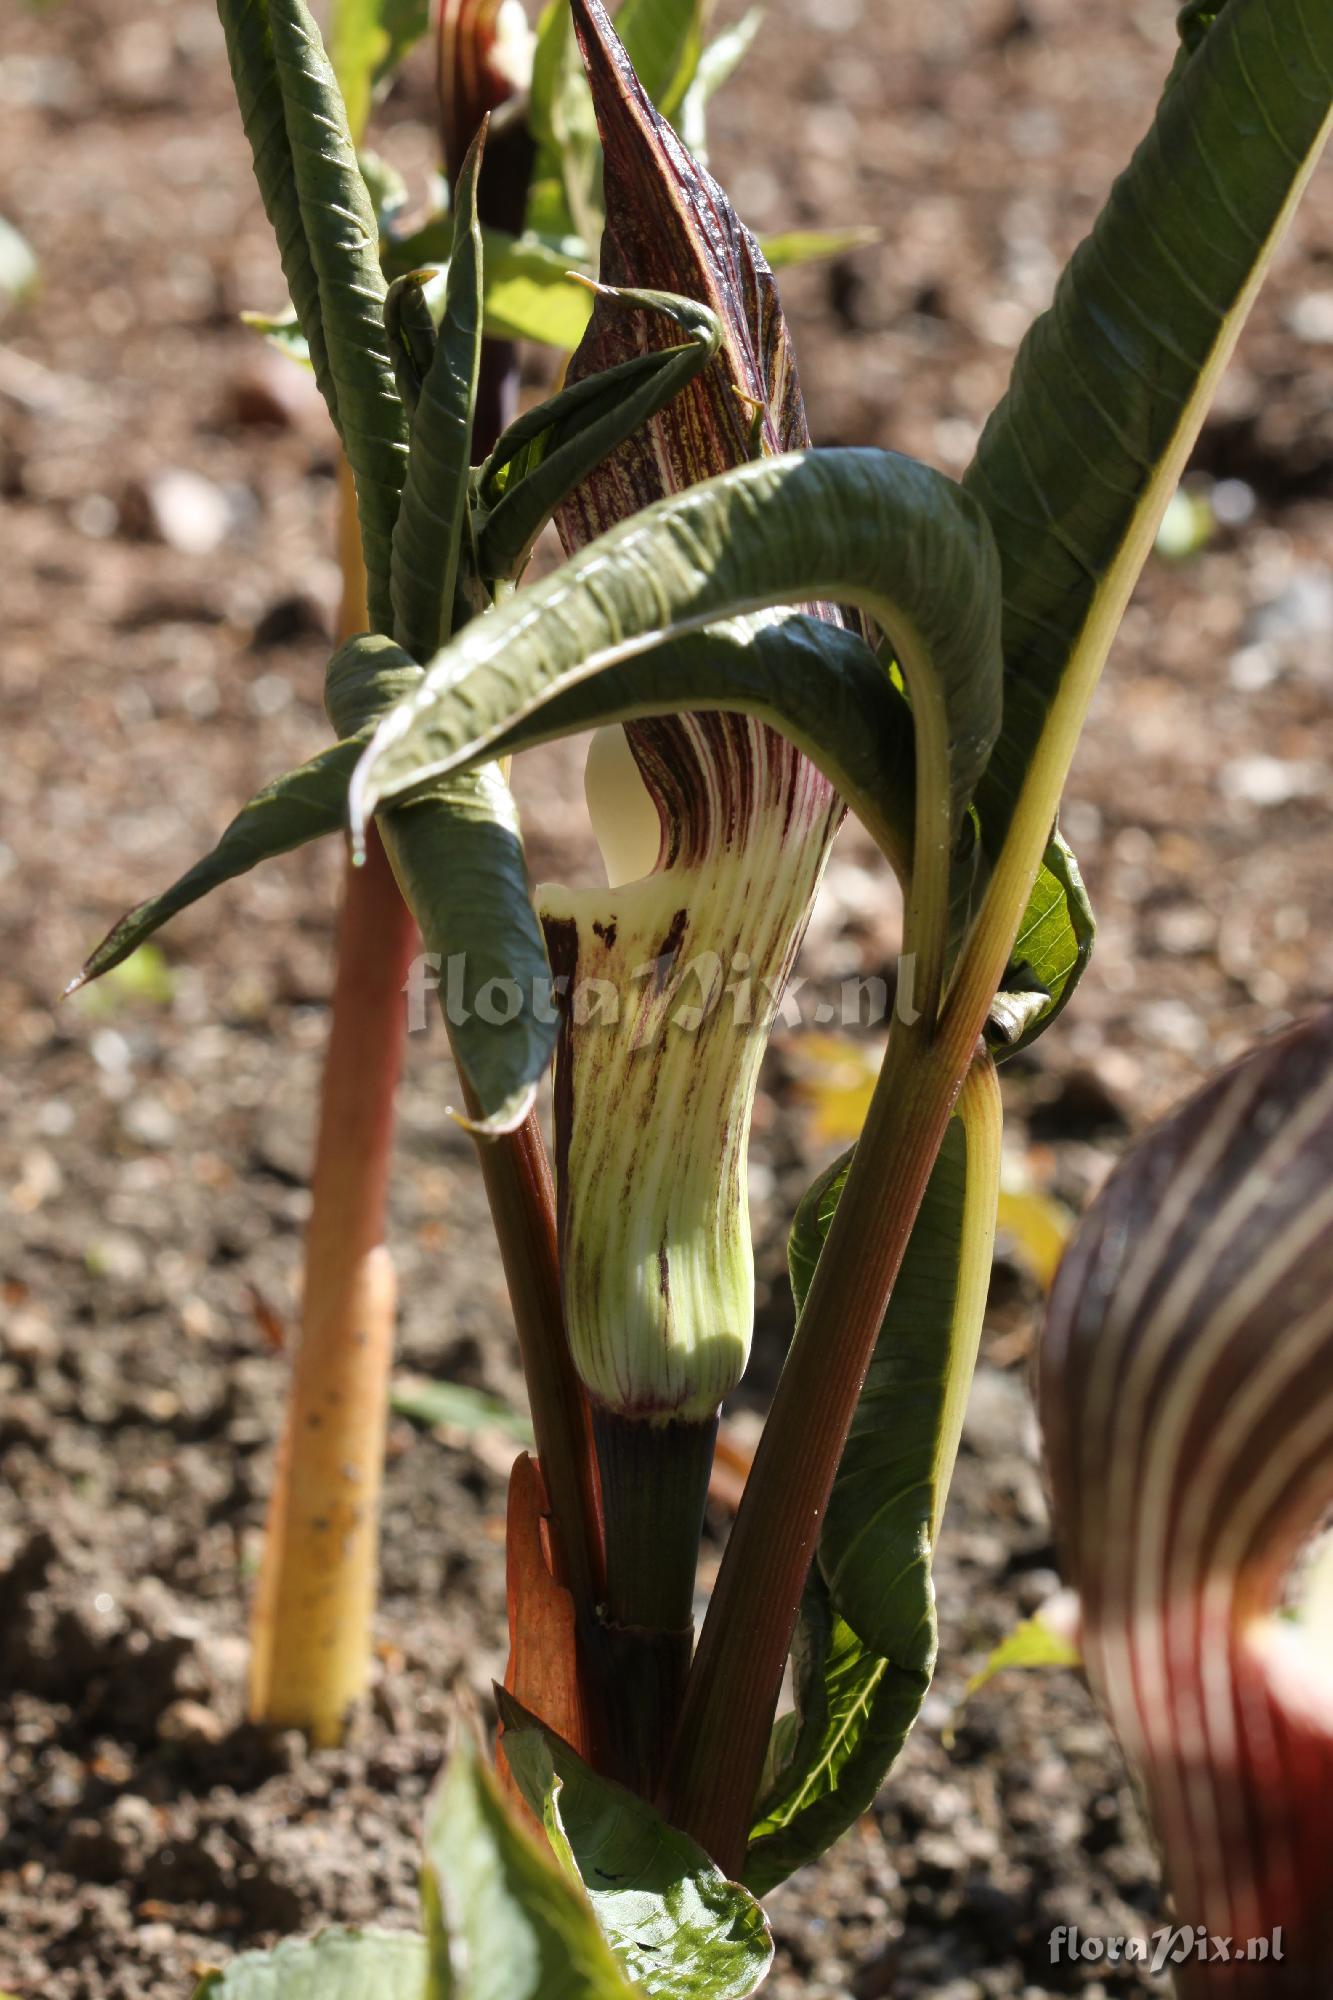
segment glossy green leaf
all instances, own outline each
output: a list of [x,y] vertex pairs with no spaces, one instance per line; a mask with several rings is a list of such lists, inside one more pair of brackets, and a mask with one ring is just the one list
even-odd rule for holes
[[892,634],[911,697],[916,748],[916,820],[908,923],[923,940],[943,926],[950,859],[971,792],[998,727],[997,609],[992,554],[983,521],[951,482],[915,462],[873,451],[830,451],[754,462],[659,502],[588,545],[553,575],[465,631],[432,664],[418,692],[382,725],[358,773],[352,800],[354,828],[374,809],[424,779],[470,764],[499,732],[594,673],[737,612],[819,598],[856,603]]
[[568,0],[549,0],[538,21],[529,103],[529,123],[538,148],[533,175],[534,186],[547,189],[544,205],[550,225],[579,234],[587,243],[595,244],[600,234],[602,161],[591,99],[579,55]]
[[[976,1356],[988,1284],[998,1196],[1001,1116],[993,1067],[979,1062],[969,1076],[934,1167],[874,1350],[826,1512],[793,1653],[796,1708],[775,1729],[746,1863],[745,1880],[761,1892],[822,1851],[870,1804],[919,1711],[933,1671],[937,1634],[931,1569]],[[798,1208],[789,1246],[789,1268],[798,1308],[803,1304],[846,1177],[850,1153],[816,1181]]]
[[1192,7],[1183,18],[1186,43],[1150,131],[1060,281],[1054,303],[1020,347],[1008,393],[987,424],[965,483],[987,510],[1000,548],[1004,583],[1005,729],[977,796],[984,844],[993,855],[1016,818],[1032,843],[1050,828],[1056,797],[1095,680],[1265,269],[1326,136],[1333,103],[1333,10],[1319,0],[1231,0],[1223,7]]
[[329,54],[346,105],[350,132],[359,142],[368,123],[376,87],[387,78],[430,26],[429,0],[333,0],[330,23]]
[[987,1028],[987,1039],[999,1061],[1026,1047],[1044,1031],[1067,1004],[1091,956],[1095,933],[1095,920],[1076,859],[1057,828],[1040,865],[1000,991],[993,1002]]
[[832,1608],[826,1586],[817,1571],[811,1574],[802,1603],[792,1655],[795,1708],[776,1723],[746,1859],[744,1881],[754,1894],[764,1896],[797,1869],[824,1853],[872,1803],[916,1719],[930,1682],[929,1671],[897,1666],[865,1645]]
[[[412,418],[408,466],[392,540],[391,585],[395,640],[417,661],[431,658],[450,633],[462,541],[467,528],[472,429],[482,345],[482,248],[475,201],[484,140],[480,133],[466,157],[455,192],[455,222],[443,317],[433,350],[423,374]],[[417,301],[418,319],[424,311],[424,301]],[[411,295],[411,279],[403,281]]]
[[228,825],[211,852],[186,871],[167,890],[129,910],[98,945],[66,992],[73,992],[125,960],[164,923],[216,887],[244,873],[265,860],[318,838],[345,830],[349,779],[368,736],[368,731],[359,739],[338,743],[260,790]]
[[560,503],[624,439],[664,408],[718,351],[722,331],[713,313],[689,300],[656,292],[617,290],[611,294],[623,309],[664,314],[689,337],[681,346],[651,351],[595,376],[586,377],[520,417],[500,438],[475,480],[475,525],[478,569],[487,580],[508,579],[521,573],[537,535]]
[[410,1932],[369,1929],[331,1928],[310,1939],[285,1939],[271,1950],[240,1953],[226,1969],[208,1974],[195,1990],[194,2000],[430,2000],[427,1981],[428,1958],[426,1940]]
[[462,1740],[455,1748],[427,1812],[423,1888],[434,1977],[429,2000],[446,2000],[455,1990],[462,2000],[629,2000],[639,1990],[626,1979],[603,1936],[585,1895],[509,1814],[494,1776],[468,1742]]
[[310,345],[317,378],[334,415],[356,483],[371,621],[378,630],[389,630],[392,615],[389,588],[391,538],[406,469],[408,426],[394,376],[383,320],[385,282],[380,268],[378,226],[357,161],[342,99],[316,25],[303,0],[268,0],[268,17],[280,87],[300,222],[317,284],[319,329],[328,359],[325,373],[300,294],[291,292]]
[[586,1891],[602,1931],[625,1970],[645,1994],[677,2000],[742,2000],[762,1982],[774,1952],[762,1909],[746,1890],[727,1880],[705,1852],[635,1794],[593,1772],[572,1749],[500,1689],[498,1694],[506,1759],[532,1811],[543,1821],[554,1852]]

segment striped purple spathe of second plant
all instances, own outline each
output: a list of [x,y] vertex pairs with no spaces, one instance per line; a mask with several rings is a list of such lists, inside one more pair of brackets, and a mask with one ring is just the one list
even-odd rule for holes
[[[1333,1506],[1333,1009],[1251,1053],[1218,1076],[1135,1149],[1111,1178],[1075,1239],[1054,1289],[1040,1353],[1040,1411],[1065,1572],[1081,1594],[1084,1665],[1140,1783],[1159,1842],[1176,1921],[1243,1945],[1281,1929],[1280,1961],[1193,1956],[1177,1972],[1183,1995],[1325,2000],[1333,1990],[1333,1623],[1328,1552],[1316,1542]],[[1303,1556],[1308,1566],[1293,1593],[1288,1580]]]

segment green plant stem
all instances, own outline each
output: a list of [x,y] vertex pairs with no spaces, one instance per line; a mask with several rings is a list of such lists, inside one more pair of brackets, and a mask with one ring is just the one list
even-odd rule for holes
[[657,1422],[625,1416],[594,1405],[593,1426],[601,1478],[606,1537],[606,1590],[597,1666],[611,1680],[600,1696],[606,1772],[648,1798],[655,1791],[674,1733],[688,1675],[693,1634],[693,1597],[704,1511],[718,1423]]

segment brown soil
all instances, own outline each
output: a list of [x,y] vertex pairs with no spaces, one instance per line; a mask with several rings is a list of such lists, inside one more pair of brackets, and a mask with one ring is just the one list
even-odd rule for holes
[[[41,295],[4,319],[0,379],[4,567],[0,1219],[0,1984],[31,2000],[166,2000],[239,1947],[329,1920],[413,1920],[417,1830],[455,1678],[484,1693],[502,1662],[502,1443],[392,1430],[376,1691],[347,1749],[314,1755],[241,1726],[242,1637],[285,1375],[270,1329],[293,1315],[338,863],[329,848],[271,866],[179,920],[164,940],[170,991],[52,999],[107,922],[203,848],[248,791],[325,740],[318,690],[332,607],[332,453],[322,415],[237,324],[238,309],[279,303],[275,256],[252,186],[211,9],[192,0],[67,0],[7,17],[0,66],[0,205],[41,257]],[[1008,1077],[1012,1146],[1038,1180],[1078,1207],[1130,1134],[1219,1061],[1333,989],[1333,911],[1326,822],[1333,522],[1333,174],[1322,171],[1260,306],[1197,454],[1200,476],[1246,482],[1255,515],[1185,565],[1150,564],[1080,751],[1066,818],[1102,919],[1098,957],[1070,1014]],[[890,444],[957,471],[1004,380],[1012,348],[1146,119],[1171,46],[1171,4],[1090,10],[1072,0],[776,1],[749,69],[718,105],[713,162],[755,227],[877,221],[882,246],[785,281],[816,438]],[[1008,1676],[956,1714],[965,1677],[1056,1582],[1024,1371],[1038,1304],[1032,1284],[1004,1259],[938,1573],[944,1661],[923,1720],[876,1808],[832,1855],[772,1896],[776,1997],[1146,1995],[1133,1971],[1049,1963],[1052,1925],[1117,1935],[1156,1924],[1161,1897],[1118,1756],[1076,1679]],[[413,1037],[392,1202],[405,1364],[522,1398],[508,1315],[468,1143],[451,1123],[441,1033]],[[755,1129],[760,1325],[742,1425],[771,1383],[790,1324],[781,1246],[795,1198],[826,1155],[802,1092],[809,1050],[790,1032],[776,1041]],[[830,980],[891,963],[897,919],[864,843],[845,833],[801,969]],[[588,866],[575,757],[561,751],[523,776],[535,873],[567,877]],[[433,155],[425,66],[386,106],[379,141],[423,190]],[[170,469],[206,482],[183,503],[197,551],[154,540],[155,480]]]

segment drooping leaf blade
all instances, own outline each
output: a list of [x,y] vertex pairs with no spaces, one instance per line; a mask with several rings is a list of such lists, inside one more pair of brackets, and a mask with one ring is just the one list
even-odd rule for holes
[[[980,1333],[991,1260],[999,1186],[1000,1108],[993,1067],[983,1059],[971,1071],[935,1165],[874,1350],[826,1512],[794,1651],[796,1711],[776,1725],[747,1859],[745,1880],[762,1892],[823,1851],[871,1802],[916,1717],[933,1673],[936,1633],[931,1566],[955,1459]],[[798,1307],[803,1302],[846,1177],[850,1154],[815,1181],[799,1208],[789,1244],[789,1267]]]
[[450,633],[462,541],[466,528],[472,430],[482,346],[482,247],[476,204],[485,128],[467,154],[455,192],[455,219],[443,317],[413,413],[407,469],[392,538],[391,589],[395,640],[416,660],[430,659]]
[[309,1939],[286,1938],[271,1950],[242,1952],[224,1970],[207,1974],[195,1992],[194,2000],[428,2000],[426,1940],[411,1932],[337,1927]]
[[377,630],[389,630],[392,614],[389,589],[391,538],[407,463],[408,424],[396,384],[383,321],[385,282],[380,265],[377,222],[357,161],[342,99],[318,29],[303,0],[268,0],[268,15],[301,224],[318,291],[318,320],[327,362],[325,374],[302,300],[293,289],[293,299],[309,340],[317,377],[335,418],[356,483],[371,621]]
[[531,1810],[544,1824],[553,1849],[587,1893],[601,1929],[629,1976],[643,1992],[669,2000],[743,2000],[761,1984],[774,1950],[762,1910],[745,1888],[728,1881],[699,1845],[663,1820],[655,1808],[618,1784],[596,1775],[575,1752],[502,1690],[497,1690],[506,1758]]
[[626,1979],[600,1931],[586,1896],[508,1813],[495,1778],[469,1743],[459,1740],[427,1813],[423,1888],[433,1969],[438,1969],[430,2000],[443,2000],[452,1990],[441,1975],[451,1967],[459,1992],[479,2000],[629,2000],[639,1990]]
[[[525,1116],[554,1046],[556,1027],[544,941],[529,893],[517,808],[496,764],[487,761],[478,768],[451,772],[411,790],[411,797],[380,819],[385,849],[405,900],[416,918],[427,950],[438,962],[440,1004],[446,1009],[454,1051],[480,1103],[480,1130],[509,1131]],[[368,634],[347,642],[328,662],[325,705],[338,734],[349,738],[421,680],[421,669],[402,648],[382,635]]]
[[994,854],[1017,812],[1050,824],[1055,801],[1032,768],[1038,759],[1063,772],[1095,679],[1263,275],[1327,135],[1333,111],[1333,10],[1306,0],[1230,0],[1219,9],[1193,9],[1185,22],[1187,42],[1149,132],[1060,281],[1053,306],[1035,324],[1018,352],[1009,390],[987,424],[964,482],[985,508],[997,535],[1004,577],[1005,729],[978,795],[984,845]]
[[917,752],[914,884],[923,847],[943,874],[996,726],[998,665],[993,560],[983,522],[949,481],[919,465],[883,452],[831,451],[755,462],[658,503],[578,552],[564,568],[463,632],[429,669],[419,691],[382,725],[353,787],[353,824],[426,777],[465,766],[502,730],[599,671],[737,612],[819,597],[859,604],[893,634],[912,700]]
[[164,923],[218,886],[250,870],[265,860],[346,828],[347,785],[369,734],[368,730],[359,738],[336,743],[296,770],[283,775],[257,793],[226,828],[213,849],[160,894],[141,903],[121,918],[88,958],[78,976],[66,990],[72,992],[123,962]]

